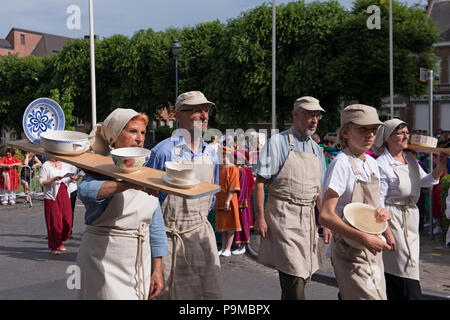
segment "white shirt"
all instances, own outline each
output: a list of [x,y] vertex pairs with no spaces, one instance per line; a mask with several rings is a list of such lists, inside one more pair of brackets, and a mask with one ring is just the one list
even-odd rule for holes
[[336,206],[335,213],[342,218],[343,213],[343,209],[347,204],[351,202],[356,178],[365,181],[371,181],[372,170],[379,179],[380,174],[376,160],[372,157],[366,154],[365,155],[365,161],[361,160],[352,154],[352,156],[360,173],[358,176],[354,174],[347,155],[343,152],[339,152],[339,153],[327,168],[324,179],[322,197],[322,204],[323,202],[323,198],[326,192],[329,188],[335,191],[339,196],[338,202]]
[[[364,162],[352,154],[351,155],[355,161],[357,168],[360,174],[356,176],[353,171],[347,155],[343,152],[339,152],[339,153],[327,168],[324,179],[322,197],[321,203],[323,203],[323,198],[327,190],[330,189],[334,190],[339,196],[338,202],[335,209],[336,215],[342,218],[343,214],[343,208],[349,203],[351,203],[353,194],[354,186],[357,178],[364,181],[371,181],[371,175],[373,171],[378,179],[380,176],[377,163],[375,159],[369,155],[365,154]],[[330,258],[334,239],[332,238],[326,250],[326,257]]]
[[[75,177],[76,175],[78,180],[78,177],[83,176],[85,175],[84,171],[81,170],[74,166],[69,164],[70,168],[70,171]],[[67,186],[69,195],[73,192],[77,190],[77,182],[73,182],[70,180],[69,179],[68,188]]]
[[[376,161],[378,163],[380,174],[380,206],[385,207],[385,200],[389,192],[398,188],[399,184],[399,179],[397,175],[394,170],[393,166],[400,166],[404,164],[394,159],[386,147],[382,155],[379,156]],[[420,187],[430,187],[438,183],[440,181],[434,178],[431,173],[427,174],[422,168],[416,160],[416,165],[418,166],[420,175],[421,183]],[[407,164],[406,156],[405,152],[403,152],[403,156]]]
[[[59,189],[61,183],[65,183],[66,187],[70,180],[71,169],[69,164],[63,162],[60,170],[54,167],[47,160],[42,166],[40,172],[39,183],[43,186],[44,196],[45,199],[56,200]],[[44,186],[42,182],[48,179],[52,178],[58,176],[66,176],[66,177],[58,181],[45,185]]]

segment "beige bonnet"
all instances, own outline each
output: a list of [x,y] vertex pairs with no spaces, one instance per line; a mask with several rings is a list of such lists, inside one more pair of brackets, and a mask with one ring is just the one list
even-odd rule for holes
[[90,133],[88,138],[94,152],[104,155],[108,155],[113,145],[128,122],[139,113],[132,109],[117,108],[107,116],[107,118],[102,122],[97,124]]
[[399,119],[391,119],[384,122],[384,126],[380,126],[379,131],[378,129],[377,135],[374,142],[372,146],[372,149],[377,156],[381,155],[384,151],[388,139],[396,128],[401,124],[406,124],[405,122]]

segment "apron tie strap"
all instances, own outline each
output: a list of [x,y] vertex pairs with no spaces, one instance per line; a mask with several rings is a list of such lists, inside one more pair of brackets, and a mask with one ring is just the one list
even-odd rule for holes
[[138,295],[140,300],[144,300],[147,296],[146,286],[145,281],[144,258],[143,251],[143,245],[149,230],[148,224],[141,222],[137,231],[138,232],[132,233],[120,232],[120,230],[107,228],[104,229],[89,225],[86,227],[86,232],[96,235],[101,236],[124,237],[137,239],[137,257],[136,261],[137,277]]
[[313,261],[312,257],[313,257],[314,246],[315,242],[316,233],[315,226],[316,228],[315,221],[315,207],[318,196],[318,194],[312,201],[309,207],[310,207],[310,260],[310,266],[309,277],[307,280],[307,282],[311,281],[312,277]]
[[403,226],[402,226],[404,234],[405,240],[407,246],[408,252],[408,259],[410,262],[411,267],[415,268],[415,263],[413,262],[411,250],[410,245],[408,239],[408,229],[407,216],[406,212],[409,207],[408,205],[401,205],[400,208],[402,212],[403,222]]
[[385,300],[384,299],[383,295],[382,295],[380,290],[377,285],[377,283],[375,277],[375,273],[373,269],[371,261],[368,253],[368,249],[363,249],[363,253],[364,252],[369,265],[369,267],[371,274],[371,278],[372,280],[378,295],[379,296],[381,300]]
[[183,254],[184,259],[186,263],[186,264],[190,266],[190,264],[187,259],[185,249],[184,242],[181,236],[183,234],[191,232],[195,230],[204,225],[207,221],[208,220],[203,220],[198,224],[193,226],[193,227],[183,230],[179,230],[175,228],[170,228],[166,226],[165,228],[167,233],[170,235],[174,236],[173,242],[172,259],[171,277],[170,284],[170,295],[172,298],[173,294],[173,288],[175,276],[174,274],[175,272],[177,252],[176,240],[177,238],[180,242]]

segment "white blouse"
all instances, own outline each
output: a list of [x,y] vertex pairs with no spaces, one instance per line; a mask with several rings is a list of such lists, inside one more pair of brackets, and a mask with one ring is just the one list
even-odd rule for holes
[[[60,184],[63,183],[67,186],[70,181],[70,175],[72,175],[71,170],[71,166],[68,164],[63,162],[60,170],[54,167],[47,160],[42,166],[40,170],[39,182],[43,188],[44,194],[44,198],[50,200],[56,200],[57,195],[60,187]],[[48,179],[52,178],[58,176],[66,176],[66,177],[58,181],[45,185],[44,186],[42,182]]]
[[[399,166],[404,164],[398,161],[394,160],[388,149],[386,148],[383,154],[379,156],[376,160],[378,164],[380,173],[380,206],[385,207],[385,200],[389,192],[389,191],[397,189],[399,185],[399,180],[397,176],[394,171],[393,166]],[[435,180],[431,173],[428,174],[423,170],[418,161],[416,161],[416,165],[418,166],[420,174],[421,183],[420,187],[423,188],[430,187],[438,183],[439,179]],[[403,157],[407,163],[406,155],[403,151]]]
[[323,186],[322,197],[322,201],[326,191],[330,188],[336,192],[339,196],[338,202],[335,209],[335,213],[342,218],[343,212],[343,208],[349,203],[351,203],[355,182],[357,178],[364,181],[371,181],[371,171],[375,173],[376,177],[380,176],[377,164],[374,158],[369,155],[365,154],[365,162],[355,156],[351,155],[355,161],[355,162],[360,174],[357,176],[354,174],[347,155],[343,152],[339,152],[339,153],[329,166],[326,171]]

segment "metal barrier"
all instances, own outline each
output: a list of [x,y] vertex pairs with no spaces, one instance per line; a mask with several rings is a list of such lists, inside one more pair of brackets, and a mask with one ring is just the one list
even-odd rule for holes
[[[39,170],[40,166],[33,169],[27,165],[18,165],[13,168],[10,168],[9,171],[16,170],[18,176],[19,188],[14,190],[15,191],[16,199],[22,197],[24,198],[29,197],[29,206],[32,207],[33,203],[33,199],[37,196],[43,196],[42,188],[39,183]],[[30,177],[29,188],[30,192],[27,194],[25,189],[22,183],[22,178],[21,173],[25,168],[28,169],[31,174]]]

